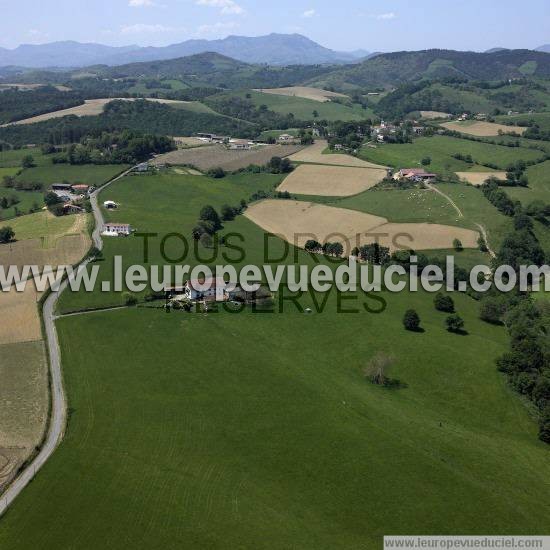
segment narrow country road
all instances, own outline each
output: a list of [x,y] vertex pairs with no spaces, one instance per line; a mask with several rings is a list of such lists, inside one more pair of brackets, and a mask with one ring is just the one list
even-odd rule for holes
[[487,232],[485,228],[482,224],[477,223],[475,224],[480,230],[489,254],[492,258],[496,258],[496,254],[492,248],[490,247]]
[[[460,217],[464,217],[462,212],[456,203],[446,194],[436,187],[428,183],[425,183],[426,187],[431,190],[439,194],[445,198],[455,209]],[[492,258],[496,258],[496,254],[489,244],[488,235],[485,227],[481,224],[474,222],[479,229],[487,247],[487,251]]]
[[429,189],[437,193],[443,197],[451,204],[458,214],[459,217],[464,217],[463,213],[462,212],[458,206],[450,197],[435,186],[432,185],[424,181],[424,185]]
[[[58,299],[68,285],[66,279],[60,286],[59,291],[52,291],[44,302],[42,311],[45,331],[46,344],[48,351],[51,382],[51,412],[47,435],[39,453],[33,460],[8,487],[0,497],[0,516],[2,515],[54,452],[64,435],[66,423],[66,397],[64,391],[58,338],[55,323],[55,310]],[[95,227],[92,234],[93,245],[100,250],[104,247],[101,235],[101,229],[103,225],[103,216],[98,205],[98,194],[108,186],[127,175],[135,167],[132,167],[111,180],[90,195],[90,200],[95,221]],[[86,259],[79,265],[79,269],[84,267],[89,263],[90,259]]]

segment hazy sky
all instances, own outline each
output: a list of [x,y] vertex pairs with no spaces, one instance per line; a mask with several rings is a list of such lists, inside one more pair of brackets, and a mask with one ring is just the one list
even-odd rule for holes
[[484,50],[495,46],[533,48],[550,42],[550,0],[273,0],[55,0],[0,0],[0,46],[12,48],[22,43],[40,43],[61,40],[91,41],[114,45],[164,45],[192,38],[220,38],[232,34],[252,36],[276,32],[286,33],[295,32],[301,33],[328,47],[340,50],[365,49],[371,51],[415,50],[436,47],[468,50]]

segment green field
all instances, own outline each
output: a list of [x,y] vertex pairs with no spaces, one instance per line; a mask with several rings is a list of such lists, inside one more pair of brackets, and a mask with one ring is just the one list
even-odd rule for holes
[[[508,390],[493,361],[506,345],[505,330],[477,321],[477,303],[464,296],[456,298],[457,308],[465,319],[469,336],[450,335],[443,329],[444,314],[434,311],[431,295],[388,295],[388,308],[383,314],[336,314],[333,298],[324,314],[308,316],[291,311],[275,314],[166,314],[158,310],[137,309],[61,319],[59,323],[66,385],[72,410],[66,440],[2,521],[0,544],[3,550],[33,548],[230,548],[380,548],[382,534],[513,534],[546,532],[550,506],[548,449],[536,440],[536,428],[520,400]],[[397,362],[394,374],[409,386],[392,392],[369,385],[362,376],[362,369],[376,351],[392,352]],[[424,322],[425,334],[406,333],[400,324],[404,309],[415,306]],[[358,304],[345,302],[346,309]]]
[[506,123],[510,122],[516,124],[522,121],[533,121],[542,129],[540,130],[550,131],[550,112],[545,112],[543,113],[526,113],[515,115],[504,115],[497,117],[495,117],[497,121],[502,123]]
[[276,139],[282,134],[288,134],[294,136],[298,136],[300,129],[296,128],[289,128],[291,129],[279,130],[267,130],[262,132],[259,137],[259,140],[265,140],[271,137]]
[[[350,312],[365,303],[379,311],[380,299],[349,293],[340,313],[335,295],[329,294],[324,312],[306,316],[288,301],[281,312],[192,314],[137,308],[62,318],[58,322],[70,416],[66,439],[1,522],[0,547],[6,549],[238,548],[380,548],[383,534],[541,534],[546,532],[550,503],[548,450],[536,437],[537,428],[523,402],[506,386],[493,361],[508,346],[505,329],[478,320],[478,303],[464,295],[453,295],[457,310],[466,322],[467,336],[454,335],[444,330],[445,315],[433,309],[433,296],[423,292],[383,293],[387,308],[380,313]],[[203,204],[235,203],[259,189],[270,190],[280,181],[281,176],[242,174],[221,179],[165,174],[148,177],[126,177],[101,194],[100,200],[115,199],[121,207],[108,218],[133,223],[140,231],[189,233]],[[396,362],[393,375],[405,384],[401,389],[387,390],[367,383],[362,370],[376,352],[392,353]],[[225,225],[222,235],[234,231],[243,235],[246,257],[235,264],[263,264],[263,231],[241,216]],[[139,238],[106,240],[103,280],[109,279],[113,254],[124,254],[124,264],[143,263]],[[487,216],[487,204],[477,189],[451,184],[441,187],[461,204],[467,216]],[[61,310],[121,302],[114,294],[64,294]],[[404,311],[412,306],[419,312],[425,333],[405,332],[401,323]],[[387,192],[377,191],[346,199],[354,206]],[[159,236],[151,239],[149,262],[159,262]],[[305,294],[299,303],[312,309],[324,296]],[[379,201],[389,214],[396,201],[412,204],[401,191],[398,199]],[[299,263],[329,262],[298,251]],[[464,261],[477,262],[476,251],[468,251]],[[174,244],[166,249],[172,257],[181,249]],[[194,254],[179,263],[198,263]]]
[[[163,263],[158,245],[163,236],[172,232],[179,232],[192,244],[191,231],[196,224],[200,210],[207,203],[218,209],[226,203],[236,206],[242,198],[247,199],[258,190],[271,191],[280,183],[284,176],[279,175],[246,173],[227,176],[222,180],[200,176],[180,175],[173,173],[164,173],[159,175],[143,177],[128,176],[115,185],[105,190],[100,196],[100,202],[109,199],[121,204],[117,211],[105,211],[105,220],[129,223],[140,232],[158,233],[159,237],[153,239],[150,254],[150,263]],[[112,255],[123,255],[125,265],[142,264],[142,240],[134,237],[118,239],[105,239],[105,261],[101,265],[100,277],[104,280],[112,280]],[[97,292],[90,294],[65,292],[60,301],[60,310],[65,312],[83,308],[120,304],[121,294]],[[227,229],[221,233],[230,232],[249,233],[248,228],[254,225],[242,216],[226,225]],[[175,258],[181,255],[183,248],[181,240],[175,238],[167,240],[166,253]],[[262,263],[261,242],[254,241],[262,236],[255,233],[249,238],[254,239],[251,261]],[[210,258],[213,251],[200,248],[204,258]],[[224,263],[221,258],[222,251],[231,255],[231,250],[222,248],[219,253],[220,263]],[[239,240],[233,240],[234,244],[240,245]]]
[[114,177],[128,168],[128,166],[122,165],[78,165],[56,164],[51,164],[25,170],[17,176],[18,181],[33,182],[40,182],[47,186],[56,183],[60,183],[64,181],[71,183],[82,183],[97,187],[102,185]]
[[479,167],[456,159],[452,155],[459,153],[465,155],[470,154],[476,163],[491,163],[503,168],[517,160],[531,161],[540,159],[544,156],[544,152],[525,148],[513,148],[446,136],[416,138],[413,143],[401,144],[386,144],[380,145],[376,148],[364,147],[358,152],[361,158],[380,164],[396,167],[418,167],[422,158],[428,157],[432,159],[431,164],[425,168],[439,173],[471,170],[476,171]]
[[20,168],[23,157],[32,155],[35,165],[40,166],[50,163],[50,158],[42,154],[41,150],[38,148],[32,148],[28,149],[6,150],[0,152],[0,168],[11,168],[15,167]]
[[[372,189],[355,196],[339,199],[323,197],[307,197],[308,200],[382,216],[393,222],[428,222],[463,227],[479,231],[478,223],[486,227],[492,248],[498,248],[505,234],[512,230],[512,221],[497,210],[482,194],[480,190],[472,186],[463,184],[444,184],[438,183],[436,187],[449,196],[457,205],[463,214],[461,218],[446,198],[430,190],[414,189],[402,190]],[[437,252],[431,251],[428,255],[433,255]],[[488,261],[485,255],[484,262]]]
[[313,119],[313,111],[317,111],[319,115],[318,119],[325,119],[330,121],[339,120],[349,121],[362,120],[374,116],[373,112],[369,109],[365,110],[360,105],[356,104],[349,106],[330,101],[328,102],[323,102],[292,96],[285,96],[265,93],[247,90],[246,91],[231,93],[231,95],[237,95],[244,98],[248,93],[256,106],[265,105],[271,110],[280,114],[286,115],[292,113],[299,120],[308,120]]
[[5,197],[16,197],[20,201],[15,205],[6,209],[0,209],[0,221],[13,218],[18,214],[28,214],[31,209],[43,207],[43,193],[36,191],[20,191],[13,189],[2,187],[0,184],[0,198]]
[[550,160],[546,162],[529,167],[526,171],[529,183],[528,187],[511,187],[506,189],[506,192],[514,199],[520,200],[524,206],[534,200],[540,200],[546,203],[550,203]]

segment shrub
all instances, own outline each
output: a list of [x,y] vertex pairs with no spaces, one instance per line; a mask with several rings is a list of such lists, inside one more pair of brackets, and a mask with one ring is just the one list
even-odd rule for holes
[[445,322],[447,330],[451,332],[457,333],[462,331],[464,326],[464,321],[458,314],[454,314],[447,317]]
[[138,300],[134,293],[126,292],[123,295],[123,300],[125,305],[128,306],[133,306],[137,304]]
[[453,299],[449,296],[438,292],[434,299],[434,305],[436,310],[449,313],[454,313],[454,304]]
[[418,331],[420,327],[420,318],[417,312],[413,309],[410,309],[405,312],[403,320],[403,324],[406,329],[412,331]]
[[14,239],[15,235],[15,233],[12,228],[8,226],[5,226],[0,228],[0,243],[8,243]]
[[463,250],[463,246],[460,240],[458,239],[454,239],[453,242],[453,247],[455,250],[455,251],[459,252]]

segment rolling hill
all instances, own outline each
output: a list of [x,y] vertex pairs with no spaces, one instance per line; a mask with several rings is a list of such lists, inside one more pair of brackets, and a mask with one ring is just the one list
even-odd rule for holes
[[398,52],[382,54],[355,65],[336,68],[328,74],[313,80],[308,84],[320,86],[331,86],[337,89],[356,87],[373,87],[393,86],[426,78],[459,77],[469,79],[498,80],[525,76],[525,67],[529,64],[531,75],[545,77],[550,76],[550,55],[544,52],[527,50],[500,50],[489,53],[468,52],[432,49],[414,52]]

